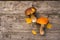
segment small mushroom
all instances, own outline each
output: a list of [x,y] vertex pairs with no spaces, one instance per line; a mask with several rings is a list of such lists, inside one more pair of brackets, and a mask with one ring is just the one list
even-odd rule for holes
[[27,9],[26,9],[25,13],[27,16],[31,16],[30,17],[32,21],[32,22],[36,22],[36,18],[34,14],[36,12],[36,8],[32,7],[31,7]]
[[41,18],[38,18],[36,22],[39,24],[41,24],[40,29],[40,35],[44,35],[44,30],[42,29],[46,26],[43,26],[48,23],[48,18],[44,17],[39,17]]

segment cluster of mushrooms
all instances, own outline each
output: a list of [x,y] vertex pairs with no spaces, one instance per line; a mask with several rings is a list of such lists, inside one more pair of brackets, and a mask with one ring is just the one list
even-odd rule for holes
[[[38,18],[34,15],[36,12],[36,8],[35,7],[31,7],[27,9],[26,8],[25,15],[27,16],[26,21],[28,23],[35,23],[40,24],[40,35],[44,35],[45,33],[44,28],[46,27],[44,25],[48,23],[49,19],[48,21],[48,18],[42,16]],[[32,32],[33,34],[37,34],[36,33],[33,29]]]

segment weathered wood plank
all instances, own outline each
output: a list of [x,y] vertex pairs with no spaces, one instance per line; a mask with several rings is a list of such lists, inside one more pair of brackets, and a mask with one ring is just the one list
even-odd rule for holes
[[[60,40],[60,2],[59,1],[36,1],[36,2],[35,1],[16,1],[14,2],[14,1],[6,1],[6,2],[4,1],[2,2],[0,1],[0,40]],[[31,7],[32,5],[37,8],[37,13],[39,13],[40,16],[48,17],[49,18],[49,21],[52,24],[52,28],[48,30],[48,29],[46,29],[46,35],[45,36],[40,36],[39,31],[37,31],[38,34],[37,35],[34,35],[31,33],[31,31],[33,28],[32,24],[28,24],[26,23],[24,18],[25,18],[25,11],[27,8]],[[37,30],[37,27],[36,30]],[[48,16],[49,16],[49,17]]]

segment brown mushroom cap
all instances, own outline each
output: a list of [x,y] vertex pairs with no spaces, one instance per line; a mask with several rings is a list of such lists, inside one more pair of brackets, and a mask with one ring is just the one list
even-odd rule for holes
[[30,15],[36,12],[36,8],[32,7],[31,7],[27,9],[26,9],[25,13],[26,15]]

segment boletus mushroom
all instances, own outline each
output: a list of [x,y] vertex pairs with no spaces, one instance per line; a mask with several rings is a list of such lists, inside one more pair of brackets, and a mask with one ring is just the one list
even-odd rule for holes
[[26,8],[25,15],[30,16],[30,17],[32,21],[32,22],[36,22],[36,17],[34,15],[35,11],[36,13],[36,8],[35,7],[31,7],[27,9]]
[[41,18],[38,18],[36,22],[39,24],[41,24],[40,29],[40,35],[44,35],[45,33],[43,29],[45,26],[44,25],[48,23],[48,18],[44,17],[39,17]]

